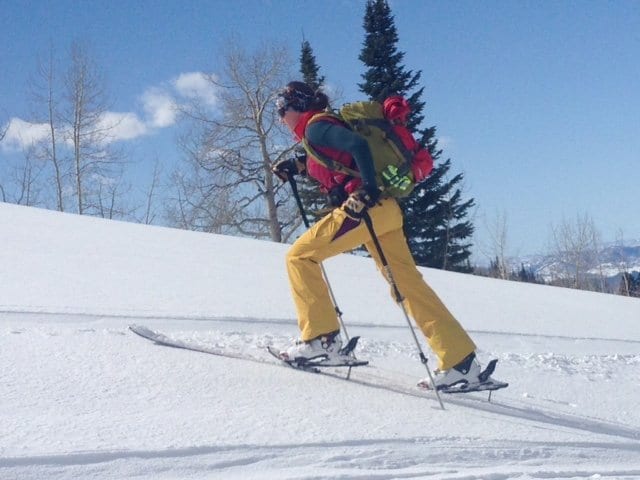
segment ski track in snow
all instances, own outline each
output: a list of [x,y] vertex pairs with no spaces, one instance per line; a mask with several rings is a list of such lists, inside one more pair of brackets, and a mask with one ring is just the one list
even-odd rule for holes
[[[627,447],[629,459],[638,451],[631,446],[616,444],[557,444],[526,442],[499,442],[483,445],[480,449],[464,438],[446,437],[422,439],[415,438],[327,443],[289,444],[274,446],[254,445],[204,446],[165,450],[84,452],[65,455],[40,456],[3,459],[0,469],[8,474],[20,474],[14,478],[51,478],[60,467],[71,474],[76,470],[87,477],[97,478],[116,469],[123,478],[131,478],[152,473],[154,478],[219,478],[273,478],[271,472],[278,471],[278,478],[307,480],[337,478],[364,479],[415,478],[469,479],[552,478],[638,478],[640,469],[613,469],[600,467],[589,458],[615,455],[622,460]],[[569,469],[553,466],[555,462],[564,463],[569,459],[582,467]],[[495,473],[495,463],[502,464],[501,472]],[[469,457],[475,459],[469,472]],[[464,465],[464,473],[453,466]]]
[[[97,312],[88,312],[84,310],[76,310],[72,308],[53,310],[47,307],[39,307],[26,310],[20,306],[2,305],[0,309],[0,314],[9,319],[13,316],[19,317],[21,321],[38,321],[44,315],[53,320],[64,322],[68,321],[75,322],[85,320],[89,321],[97,319],[120,319],[143,324],[145,320],[170,320],[215,323],[254,324],[258,323],[285,326],[290,326],[295,323],[295,319],[291,318],[238,317],[224,316],[172,314],[173,313],[159,314],[155,311],[143,312],[139,310],[123,311],[119,313]],[[512,332],[468,329],[470,333],[495,336],[518,337],[528,338],[527,337],[571,340],[569,341],[584,340],[615,342],[640,345],[640,340],[605,337],[572,336],[535,333]],[[367,328],[400,330],[404,331],[408,326],[404,325],[381,325],[376,323],[354,322],[350,324],[350,328]]]
[[[485,393],[472,396],[443,396],[448,410],[462,409],[479,414],[496,415],[508,422],[530,423],[532,428],[576,431],[588,438],[596,435],[598,440],[552,442],[517,439],[491,440],[469,437],[431,437],[383,438],[329,442],[284,443],[279,445],[251,444],[201,445],[152,449],[120,449],[106,448],[93,451],[66,451],[44,455],[15,455],[15,451],[0,458],[0,479],[78,478],[103,478],[117,472],[120,478],[271,478],[276,470],[278,478],[304,480],[338,478],[352,479],[435,478],[447,479],[640,478],[640,430],[632,424],[611,421],[575,412],[574,404],[526,394],[519,399],[507,394],[494,394],[493,402],[487,402]],[[0,338],[21,337],[41,348],[43,343],[56,342],[60,345],[72,345],[88,340],[96,344],[138,342],[141,351],[156,356],[175,349],[158,346],[129,332],[112,319],[77,324],[77,319],[63,323],[49,322],[44,323],[16,322],[13,314],[4,316],[6,326],[0,332]],[[610,377],[620,367],[636,368],[640,363],[640,354],[600,355],[519,354],[507,353],[500,357],[500,370],[509,367],[545,369],[574,378]],[[253,362],[273,365],[280,373],[280,366],[263,351],[267,344],[283,344],[291,340],[290,336],[248,332],[236,325],[229,331],[211,329],[191,330],[160,330],[174,338],[248,355]],[[435,398],[411,386],[416,376],[389,369],[367,367],[355,370],[349,383],[426,401],[435,416]],[[373,361],[396,357],[405,362],[415,355],[411,343],[363,338],[358,354]],[[612,468],[610,464],[602,467],[596,459],[616,457],[622,465],[637,465],[631,468]],[[194,361],[216,362],[214,358],[195,352],[183,352]],[[68,356],[64,362],[83,360],[81,353],[63,349],[58,353]],[[328,374],[344,384],[343,372]],[[22,394],[5,384],[9,396]],[[294,375],[314,375],[309,373],[290,371]],[[580,465],[575,468],[567,468],[567,464]],[[251,363],[241,359],[234,362]]]

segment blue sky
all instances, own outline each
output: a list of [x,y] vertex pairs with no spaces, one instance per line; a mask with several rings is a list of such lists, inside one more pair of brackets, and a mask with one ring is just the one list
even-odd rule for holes
[[[626,239],[640,238],[638,199],[640,175],[640,1],[435,1],[391,0],[406,68],[421,71],[428,125],[435,125],[444,156],[452,159],[454,172],[464,172],[466,196],[475,198],[478,207],[475,216],[478,244],[487,243],[486,225],[499,214],[506,214],[509,252],[513,254],[534,253],[548,249],[551,225],[584,214],[590,214],[605,240],[615,240],[620,229]],[[39,56],[47,55],[50,44],[63,56],[73,39],[89,44],[96,61],[105,72],[113,111],[126,116],[128,130],[121,141],[141,161],[136,168],[141,181],[151,174],[151,158],[160,155],[165,162],[176,162],[180,155],[175,145],[176,126],[161,105],[164,93],[188,95],[199,88],[197,73],[219,71],[223,43],[234,33],[249,50],[266,41],[286,44],[292,59],[291,70],[296,78],[301,38],[309,39],[326,82],[343,92],[344,101],[359,99],[358,84],[365,69],[358,59],[364,37],[362,25],[365,1],[340,0],[133,1],[3,0],[0,9],[0,126],[12,121],[13,134],[29,116],[27,81],[35,72]],[[0,150],[0,161],[13,153],[9,141]]]

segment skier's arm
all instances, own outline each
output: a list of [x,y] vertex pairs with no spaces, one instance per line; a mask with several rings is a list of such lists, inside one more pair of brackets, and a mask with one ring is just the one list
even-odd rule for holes
[[363,187],[368,190],[377,189],[376,176],[372,156],[367,141],[361,136],[342,126],[325,121],[320,120],[307,126],[305,134],[307,139],[311,144],[322,147],[327,147],[347,152],[354,158],[363,183]]

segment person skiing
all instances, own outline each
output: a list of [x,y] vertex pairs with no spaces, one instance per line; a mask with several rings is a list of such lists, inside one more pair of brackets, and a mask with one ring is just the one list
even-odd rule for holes
[[481,369],[475,354],[476,346],[468,334],[422,277],[409,250],[403,230],[403,215],[396,200],[382,192],[377,184],[370,148],[366,140],[327,112],[329,98],[322,91],[313,89],[303,82],[292,81],[277,95],[276,104],[280,118],[298,141],[305,140],[316,151],[360,173],[360,179],[328,168],[307,151],[307,155],[283,160],[273,165],[273,172],[285,182],[293,175],[306,174],[316,179],[327,193],[332,210],[297,239],[286,253],[286,266],[302,339],[280,353],[284,360],[306,361],[316,358],[336,358],[341,348],[340,327],[320,263],[326,259],[364,245],[382,272],[381,260],[373,243],[370,232],[361,220],[368,213],[398,289],[403,295],[406,309],[424,335],[438,359],[438,366],[434,376],[435,388],[442,389],[458,384],[477,383]]

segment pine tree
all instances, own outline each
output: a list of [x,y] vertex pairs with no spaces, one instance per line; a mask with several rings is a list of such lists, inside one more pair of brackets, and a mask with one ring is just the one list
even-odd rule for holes
[[631,279],[629,291],[629,295],[633,297],[640,297],[640,272],[635,271],[631,273]]
[[618,293],[621,295],[633,297],[640,297],[640,272],[636,271],[632,272],[623,272],[620,287]]
[[300,63],[300,71],[303,77],[303,81],[313,88],[315,90],[320,89],[324,84],[325,76],[319,76],[319,67],[316,62],[316,59],[309,41],[303,40],[301,48]]
[[419,87],[421,71],[414,72],[406,69],[402,64],[405,54],[397,49],[398,37],[393,16],[386,0],[368,0],[364,20],[365,38],[359,59],[369,68],[362,76],[365,81],[358,86],[372,100],[382,101],[390,95],[397,94],[404,96],[410,103],[412,110],[408,125],[420,143],[428,148],[434,160],[434,171],[428,179],[417,186],[412,194],[401,202],[405,217],[405,233],[416,264],[450,270],[469,272],[473,270],[469,262],[471,244],[470,239],[474,229],[472,222],[466,219],[469,211],[474,205],[474,199],[463,201],[460,186],[463,179],[462,173],[448,178],[451,161],[437,162],[443,151],[437,148],[436,127],[420,128],[424,120],[423,112],[425,104],[421,99],[425,87]]
[[518,273],[516,279],[519,281],[529,283],[541,283],[536,274],[530,267],[526,267],[522,262],[521,267]]
[[[299,177],[299,192],[301,200],[309,221],[317,221],[323,214],[326,207],[326,196],[319,190],[317,180],[307,176],[305,177]],[[325,77],[319,75],[319,67],[316,62],[316,59],[309,41],[303,40],[301,47],[300,64],[300,72],[302,75],[302,80],[315,90],[322,88]],[[304,155],[304,150],[301,149],[299,153]]]
[[470,238],[473,232],[473,227],[470,221],[465,219],[468,210],[473,204],[473,200],[461,201],[462,194],[459,189],[451,189],[463,178],[461,173],[449,181],[445,179],[451,167],[450,159],[435,168],[429,179],[416,188],[410,197],[402,203],[405,216],[405,233],[416,264],[429,267],[466,272],[472,272],[469,262],[471,244],[461,240]]

